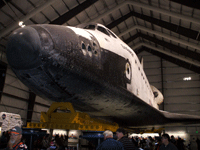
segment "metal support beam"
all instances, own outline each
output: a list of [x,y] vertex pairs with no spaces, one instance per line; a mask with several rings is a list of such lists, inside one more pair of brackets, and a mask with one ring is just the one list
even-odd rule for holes
[[144,51],[144,50],[140,48],[141,49],[134,50],[134,51],[136,54],[137,55]]
[[2,95],[5,82],[6,73],[7,69],[7,65],[1,61],[0,62],[0,101],[1,103],[1,99]]
[[[163,73],[163,60],[164,59],[160,58],[161,68],[161,92],[163,95],[164,97],[164,86]],[[160,106],[159,109],[164,111],[164,100],[163,102]]]
[[142,35],[139,33],[136,34],[125,40],[123,41],[127,44],[133,41]]
[[169,0],[183,5],[190,7],[198,9],[200,9],[200,1],[198,0],[189,1],[187,0]]
[[121,37],[130,32],[133,30],[134,30],[138,29],[143,31],[146,32],[157,35],[158,36],[165,38],[169,40],[171,40],[184,45],[187,46],[191,47],[192,48],[197,49],[200,53],[200,49],[199,45],[189,42],[188,41],[177,38],[176,37],[165,34],[164,34],[161,32],[152,30],[148,28],[142,26],[136,25],[137,26],[133,26],[132,28],[127,29],[123,32],[118,35],[120,37]]
[[[0,3],[0,9],[6,5],[3,0],[1,0]],[[12,0],[4,0],[8,3]]]
[[200,66],[196,66],[193,64],[191,64],[187,62],[180,59],[175,58],[172,56],[168,55],[165,53],[163,53],[154,49],[157,49],[150,46],[148,48],[146,44],[146,47],[144,43],[144,46],[141,48],[148,52],[152,54],[162,58],[163,59],[164,59],[175,64],[177,64],[177,65],[187,69],[195,72],[199,74],[200,72]]
[[26,118],[27,122],[31,122],[32,118],[33,110],[35,102],[36,94],[30,91],[29,96],[28,105],[27,116],[27,120]]
[[167,42],[163,41],[151,36],[145,34],[139,33],[137,33],[137,34],[131,37],[124,41],[124,42],[128,44],[130,42],[134,40],[139,37],[141,37],[145,39],[155,43],[164,47],[174,52],[189,58],[196,60],[200,62],[200,53],[199,53],[192,51],[189,50],[178,46]]
[[68,21],[69,20],[74,17],[81,12],[89,7],[93,4],[99,0],[86,0],[86,1],[76,7],[64,14],[58,18],[51,22],[50,23],[50,24],[54,24],[61,25]]
[[121,8],[126,6],[127,5],[132,5],[132,6],[141,8],[154,11],[155,12],[160,13],[165,15],[170,16],[174,18],[184,20],[189,22],[196,23],[198,25],[200,25],[200,20],[198,19],[193,18],[189,16],[187,16],[177,13],[170,11],[160,8],[148,5],[149,4],[146,4],[139,2],[128,0],[130,1],[125,1],[122,3],[100,15],[94,19],[93,19],[88,22],[98,22],[98,20],[99,20],[105,16],[107,16],[115,11],[119,10]]
[[[45,4],[41,5],[29,13],[25,16],[20,19],[20,21],[23,21],[24,22],[28,20],[32,17],[38,13],[43,10],[50,5],[56,2],[58,0],[49,0],[45,2],[43,3]],[[16,23],[13,23],[5,29],[0,32],[0,38],[1,38],[6,35],[8,34],[15,29],[19,27],[18,22],[14,22]]]
[[198,36],[199,32],[196,31],[191,29],[187,28],[168,22],[158,19],[142,14],[135,12],[131,12],[122,17],[118,19],[107,25],[108,28],[110,29],[118,25],[130,17],[134,16],[135,17],[136,17],[145,21],[147,21],[161,27],[169,30],[179,34],[190,38],[196,40],[200,41],[200,36]]

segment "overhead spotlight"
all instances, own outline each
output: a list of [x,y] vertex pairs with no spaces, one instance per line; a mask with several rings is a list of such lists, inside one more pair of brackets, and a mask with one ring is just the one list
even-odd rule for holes
[[19,26],[23,28],[24,27],[25,27],[24,23],[25,22],[21,21],[19,22]]
[[191,77],[184,77],[183,79],[184,81],[188,81],[191,80]]

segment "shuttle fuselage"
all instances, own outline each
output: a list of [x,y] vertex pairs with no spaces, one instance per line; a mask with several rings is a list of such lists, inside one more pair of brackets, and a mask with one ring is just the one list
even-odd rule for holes
[[52,25],[34,25],[18,29],[12,33],[9,39],[7,49],[7,59],[13,70],[19,79],[39,96],[56,101],[64,101],[71,102],[74,106],[76,110],[87,112],[91,115],[109,118],[113,121],[125,126],[136,126],[162,124],[170,123],[172,119],[158,110],[158,102],[157,97],[162,100],[162,94],[157,89],[153,91],[148,81],[138,58],[132,49],[122,41],[111,31],[105,27],[99,24],[85,24],[75,27],[62,26]]

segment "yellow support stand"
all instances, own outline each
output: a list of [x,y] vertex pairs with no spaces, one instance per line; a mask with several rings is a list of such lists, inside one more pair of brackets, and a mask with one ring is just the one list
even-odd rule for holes
[[[27,123],[27,128],[41,128],[60,129],[64,129],[71,130],[69,129],[80,130],[99,131],[112,130],[110,131],[116,132],[116,131],[119,127],[117,123],[112,123],[98,119],[91,118],[87,113],[77,112],[74,109],[72,104],[68,102],[54,102],[50,107],[48,111],[46,112],[41,112],[40,123],[36,123],[30,122]],[[53,112],[60,107],[60,110],[64,110],[69,112]]]

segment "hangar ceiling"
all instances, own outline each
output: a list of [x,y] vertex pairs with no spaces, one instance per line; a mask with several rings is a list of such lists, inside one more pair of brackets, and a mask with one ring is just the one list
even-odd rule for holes
[[199,34],[200,28],[200,9],[198,3],[200,2],[195,2],[192,4],[186,1],[176,0],[131,0],[76,0],[72,1],[62,0],[20,0],[16,1],[8,0],[3,0],[0,4],[0,14],[1,18],[0,25],[0,36],[1,38],[0,43],[1,51],[5,52],[8,35],[15,29],[19,27],[18,22],[23,21],[25,25],[50,23],[49,24],[67,25],[74,26],[82,23],[89,22],[97,22],[105,25],[118,35],[121,39],[131,47],[138,53],[143,51],[147,51],[153,54],[163,58],[173,63],[197,73],[200,73],[200,48],[199,44],[200,38]]
[[[16,0],[1,0],[0,5],[0,60],[6,62],[6,46],[9,34],[15,29],[19,28],[18,21],[23,21],[24,25],[41,24],[51,24],[75,26],[82,23],[93,22],[101,23],[113,31],[139,55],[144,52],[147,52],[153,55],[156,60],[154,61],[160,61],[156,58],[161,58],[188,70],[193,73],[199,75],[200,71],[200,48],[199,44],[200,38],[199,31],[200,33],[200,2],[196,1],[192,3],[186,0],[107,0]],[[20,100],[28,103],[27,110],[33,110],[33,104],[43,107],[48,108],[50,105],[35,101],[35,95],[27,89],[23,91],[29,94]],[[199,78],[197,78],[198,83],[194,83],[197,94],[199,90]],[[4,92],[4,95],[15,99],[19,99],[19,96],[13,96]],[[32,116],[32,112],[28,111],[26,117],[29,121]],[[195,104],[199,104],[199,95],[196,95]],[[16,79],[13,73],[9,71],[9,75]],[[12,106],[14,110],[16,106]],[[11,81],[9,87],[11,88]],[[191,91],[195,91],[192,88]]]

